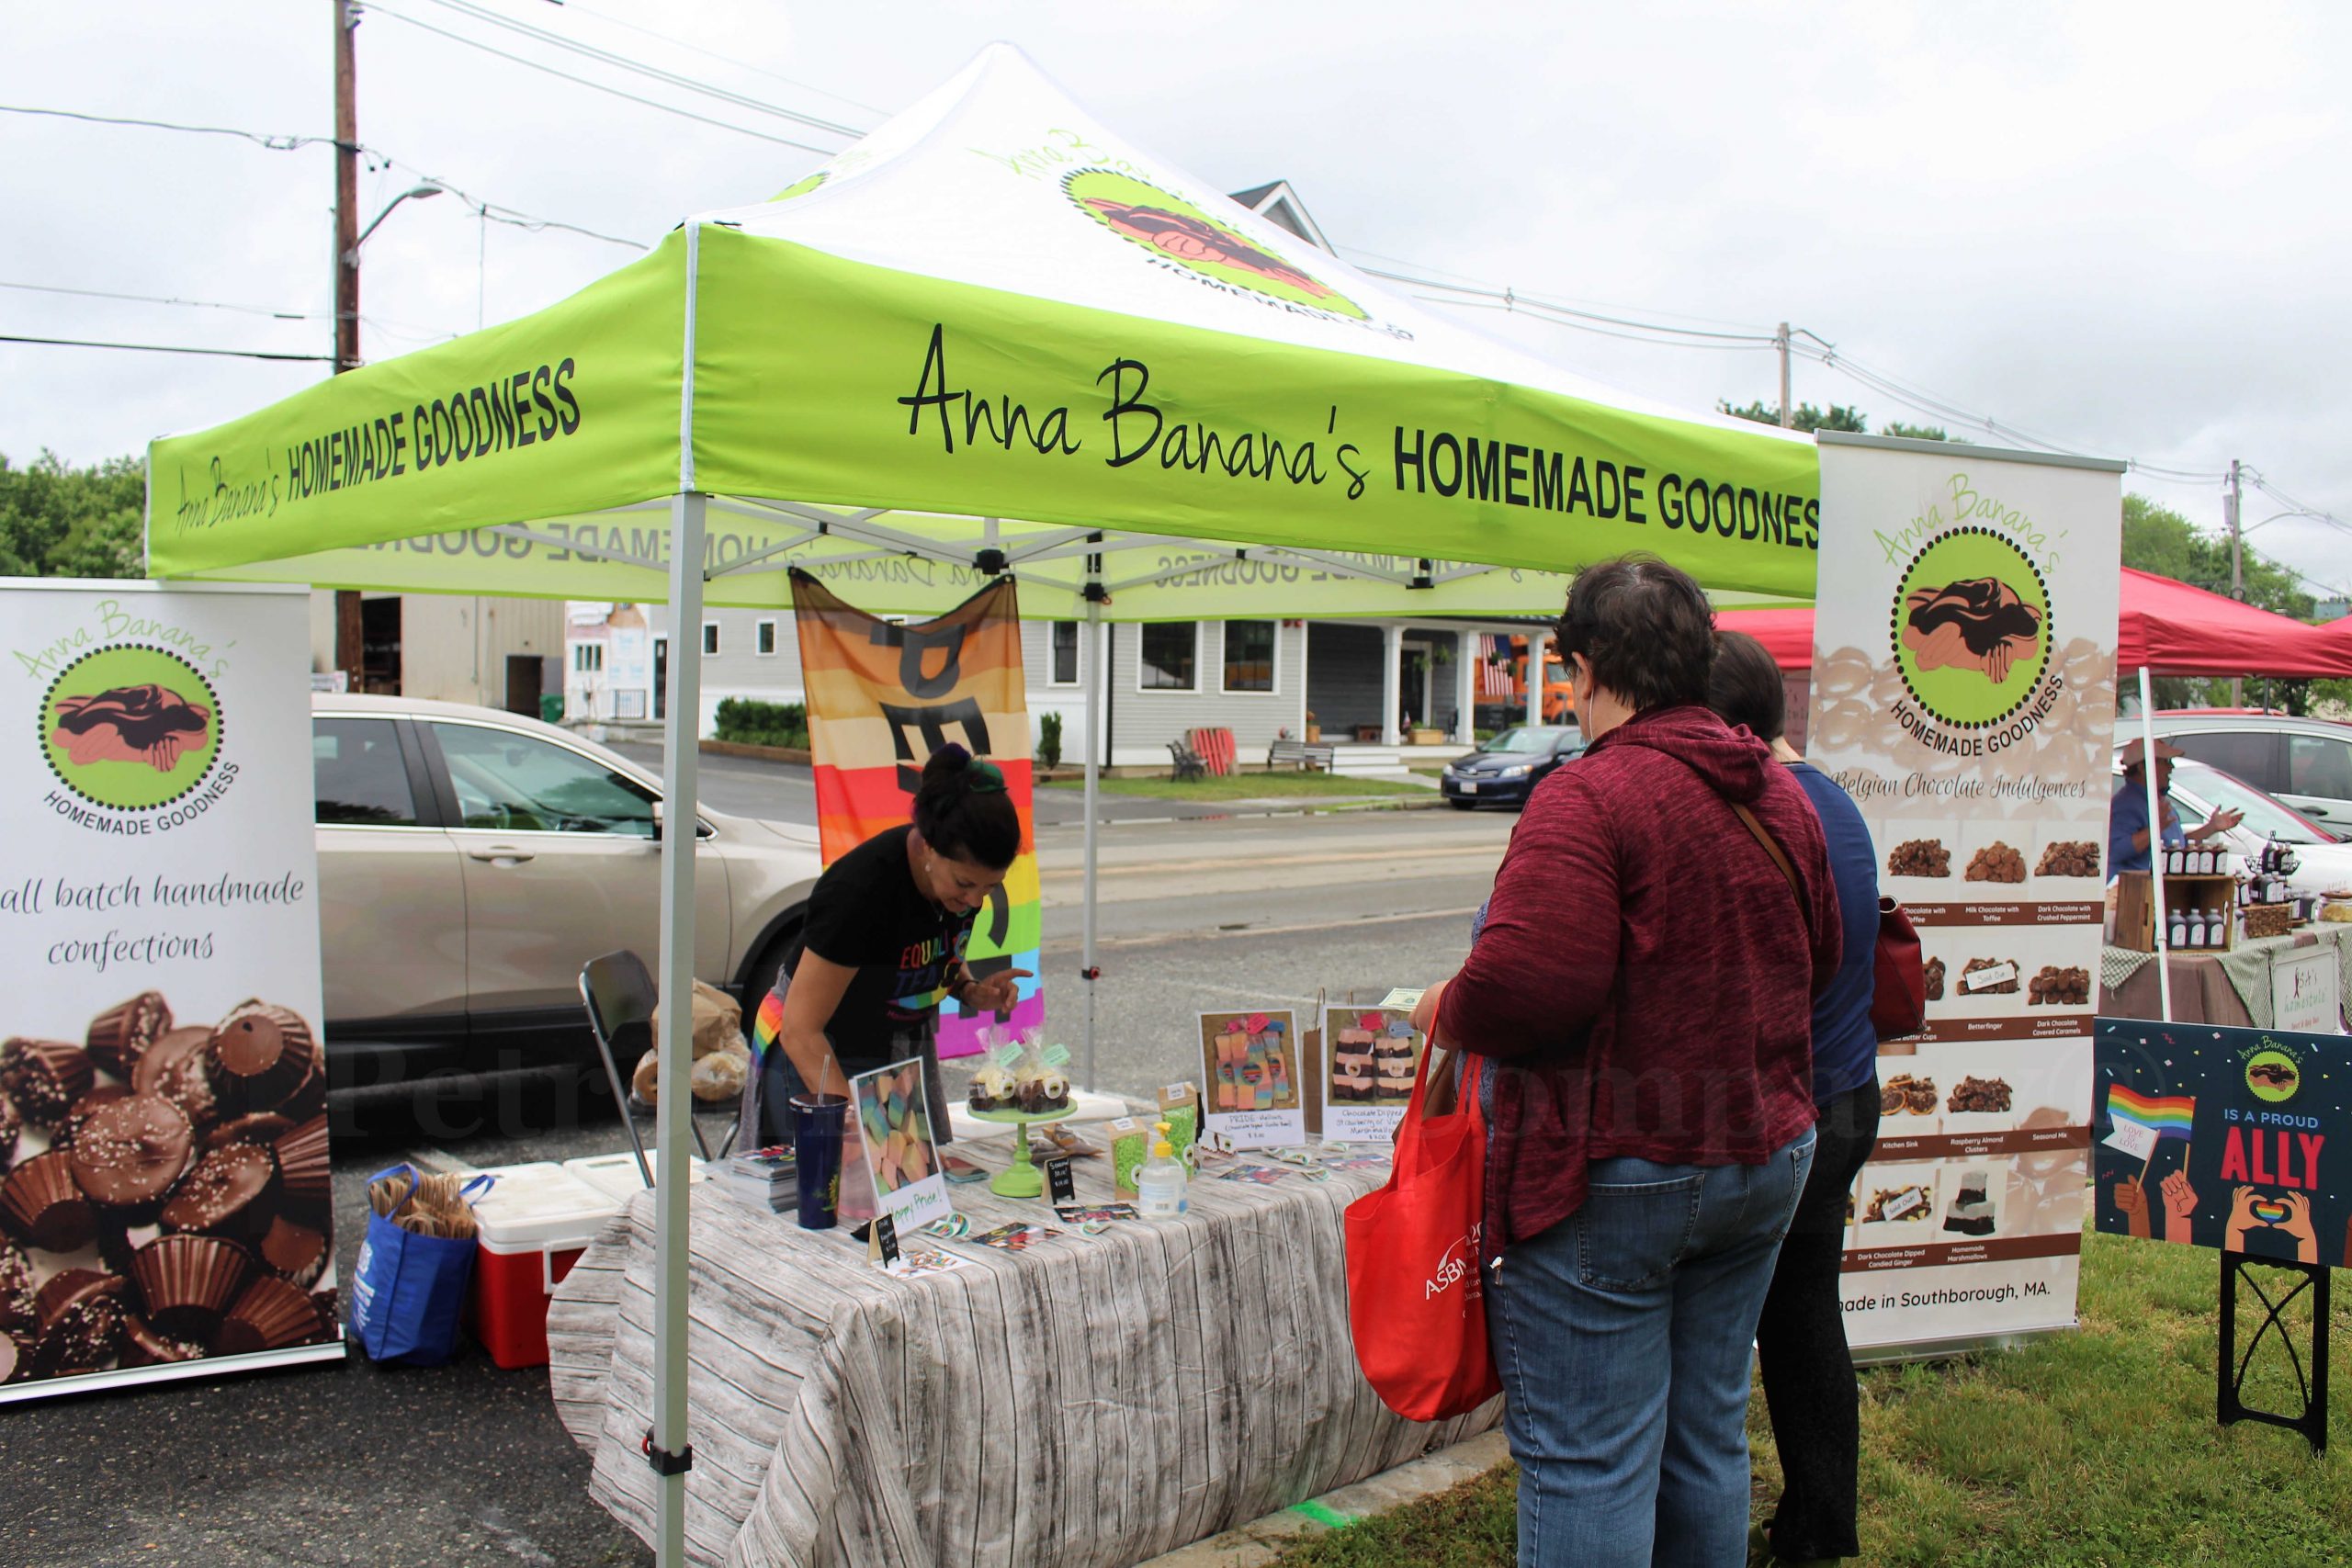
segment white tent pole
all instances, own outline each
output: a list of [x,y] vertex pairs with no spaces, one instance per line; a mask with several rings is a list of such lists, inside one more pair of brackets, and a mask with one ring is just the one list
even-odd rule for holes
[[2169,944],[2164,892],[2163,847],[2161,840],[2161,808],[2156,779],[2155,739],[2153,728],[2153,703],[2148,668],[2139,668],[2143,747],[2143,774],[2147,801],[2155,954],[2159,971],[2160,1008],[2163,1021],[2173,1021],[2173,1008],[2169,972]]
[[1085,1013],[1082,1052],[1085,1089],[1099,1092],[1096,1037],[1098,808],[1103,705],[1107,691],[1107,666],[1102,636],[1101,598],[1090,597],[1087,606],[1087,639],[1088,688],[1086,701],[1083,849],[1084,886],[1082,925],[1082,974],[1084,984]]
[[1543,724],[1543,691],[1547,637],[1542,628],[1531,626],[1526,635],[1527,652],[1524,665],[1526,694],[1526,724],[1532,728]]
[[661,1167],[654,1191],[656,1273],[652,1427],[646,1457],[657,1472],[656,1568],[684,1568],[685,1468],[689,1465],[687,1336],[692,1018],[698,801],[698,750],[707,497],[695,485],[694,420],[697,325],[699,226],[689,222],[682,353],[679,486],[671,513],[668,601],[672,637],[667,673],[661,862],[657,1125]]
[[[692,492],[677,496],[673,513],[669,596],[673,636],[665,719],[661,886],[660,1041],[658,1078],[660,1168],[656,1187],[656,1266],[654,1449],[671,1456],[687,1452],[688,1161],[693,1143],[689,1125],[697,828],[699,712],[705,496]],[[685,1474],[663,1474],[659,1483],[657,1562],[663,1568],[685,1562],[684,1530]]]

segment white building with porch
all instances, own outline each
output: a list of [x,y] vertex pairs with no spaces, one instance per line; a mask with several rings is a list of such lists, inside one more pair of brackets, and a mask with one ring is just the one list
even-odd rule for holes
[[[1274,740],[1317,738],[1339,747],[1339,769],[1354,773],[1394,771],[1468,750],[1479,728],[1525,720],[1505,671],[1492,662],[1496,640],[1544,628],[1478,621],[1234,619],[1102,625],[1098,649],[1089,650],[1087,624],[1072,620],[1024,622],[1021,630],[1034,751],[1048,713],[1062,716],[1062,760],[1080,761],[1091,657],[1107,656],[1104,766],[1143,769],[1169,764],[1170,744],[1201,728],[1229,729],[1241,764],[1261,763]],[[795,617],[790,612],[719,609],[707,612],[698,630],[704,653],[701,733],[714,735],[718,704],[729,697],[788,704],[805,701]],[[663,605],[643,606],[650,658],[632,665],[648,685],[640,698],[621,689],[604,604],[575,607],[570,665],[573,688],[583,699],[569,718],[622,728],[664,717],[662,685],[672,632]]]

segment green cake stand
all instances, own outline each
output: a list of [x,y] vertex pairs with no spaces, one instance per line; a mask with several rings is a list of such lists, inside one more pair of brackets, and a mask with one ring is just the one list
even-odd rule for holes
[[989,1183],[989,1190],[996,1195],[1017,1199],[1037,1199],[1044,1193],[1044,1175],[1033,1162],[1027,1129],[1030,1124],[1063,1120],[1074,1114],[1077,1108],[1073,1101],[1054,1111],[1029,1111],[1015,1110],[966,1112],[978,1121],[1015,1126],[1015,1161]]

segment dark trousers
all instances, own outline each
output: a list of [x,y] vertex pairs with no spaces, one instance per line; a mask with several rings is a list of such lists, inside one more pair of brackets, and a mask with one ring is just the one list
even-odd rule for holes
[[1845,1201],[1878,1135],[1881,1089],[1874,1079],[1819,1107],[1815,1156],[1807,1185],[1780,1253],[1757,1333],[1758,1357],[1785,1483],[1768,1533],[1775,1557],[1792,1561],[1860,1555],[1856,1529],[1860,1398],[1840,1305],[1840,1269],[1846,1229]]

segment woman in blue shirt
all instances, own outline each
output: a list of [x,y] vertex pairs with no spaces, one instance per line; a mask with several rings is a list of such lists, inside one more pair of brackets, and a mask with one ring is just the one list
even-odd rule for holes
[[1760,642],[1745,633],[1718,632],[1708,699],[1719,716],[1769,741],[1813,804],[1822,824],[1840,909],[1843,942],[1840,968],[1815,998],[1811,1047],[1817,1142],[1812,1170],[1780,1253],[1756,1337],[1759,1365],[1784,1480],[1775,1514],[1759,1530],[1774,1562],[1806,1562],[1859,1555],[1856,1529],[1859,1430],[1858,1387],[1843,1325],[1840,1280],[1848,1196],[1876,1140],[1881,1109],[1876,1070],[1877,1037],[1871,1020],[1879,908],[1875,852],[1866,824],[1853,801],[1833,779],[1804,760],[1784,741],[1785,698],[1782,674]]

